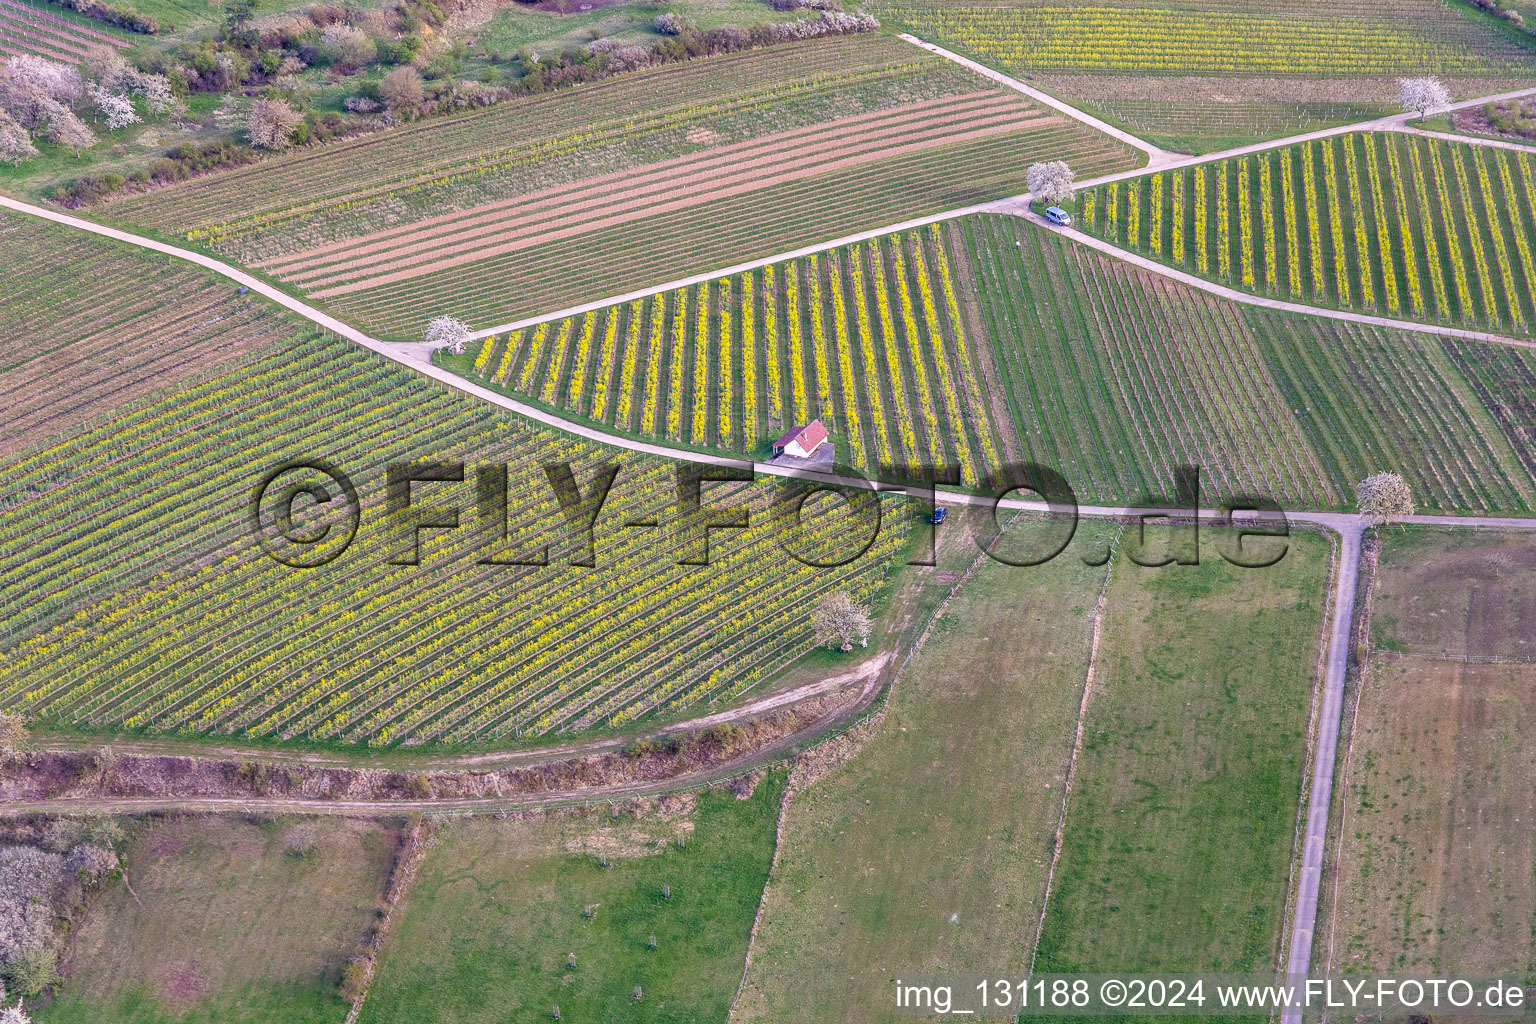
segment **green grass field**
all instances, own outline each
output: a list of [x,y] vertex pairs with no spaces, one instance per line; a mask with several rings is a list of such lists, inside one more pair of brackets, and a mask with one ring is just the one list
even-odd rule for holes
[[[1113,526],[1085,522],[1071,552],[1044,566],[1025,570],[986,559],[951,602],[898,682],[886,714],[857,757],[793,800],[787,813],[778,869],[765,901],[764,915],[737,1018],[743,1021],[891,1021],[889,986],[903,972],[934,970],[1015,972],[1028,968],[1088,661],[1092,616],[1106,570],[1083,566],[1078,553],[1109,542]],[[976,557],[967,544],[939,567],[931,586],[952,579]]]
[[286,853],[284,836],[297,819],[278,819],[255,825],[234,817],[194,816],[133,824],[125,863],[137,900],[120,881],[93,897],[69,944],[62,994],[47,1006],[27,1005],[39,1024],[209,1024],[328,1024],[346,1016],[338,985],[342,969],[370,926],[390,869],[396,836],[391,828],[371,822],[331,818],[316,826],[317,843],[303,858]]
[[1080,205],[1084,230],[1158,259],[1253,293],[1398,317],[1527,335],[1536,313],[1531,294],[1536,275],[1536,164],[1530,156],[1500,149],[1392,134],[1359,134],[1100,187],[1083,196]]
[[1269,569],[1237,569],[1207,553],[1200,565],[1148,570],[1121,559],[1111,575],[1100,650],[1056,873],[1035,966],[1041,972],[1269,971],[1277,964],[1307,747],[1306,738],[1323,620],[1328,548],[1316,534],[1293,534],[1287,556]]
[[727,790],[705,791],[687,817],[595,817],[508,822],[484,820],[447,825],[436,837],[386,947],[360,1019],[361,1024],[508,1024],[551,1020],[558,1005],[561,1020],[621,1022],[723,1021],[740,979],[749,936],[773,852],[783,776],[775,773],[759,784],[750,799],[739,800]]

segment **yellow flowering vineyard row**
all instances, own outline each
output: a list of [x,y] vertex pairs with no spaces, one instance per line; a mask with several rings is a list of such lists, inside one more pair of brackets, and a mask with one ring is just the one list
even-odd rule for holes
[[[676,521],[672,465],[655,459],[625,459],[596,529],[599,572],[566,567],[574,549],[542,466],[567,461],[583,483],[617,452],[525,426],[337,341],[315,338],[230,373],[135,406],[114,419],[12,460],[5,466],[29,493],[0,524],[9,552],[0,566],[0,608],[17,609],[5,629],[0,704],[66,723],[381,744],[434,739],[465,741],[631,719],[755,684],[811,647],[808,611],[832,587],[871,597],[902,537],[901,518],[890,513],[869,554],[837,570],[815,570],[788,557],[766,507],[777,482],[744,485],[708,501],[745,502],[754,510],[749,530],[712,532],[707,566],[680,565],[700,537]],[[319,451],[353,478],[363,502],[358,537],[340,557],[316,570],[293,570],[262,554],[248,528],[246,503],[252,481],[272,452]],[[433,483],[429,500],[458,503],[461,528],[423,531],[419,566],[389,564],[402,538],[382,510],[385,466],[415,459],[463,459],[464,483]],[[819,559],[850,546],[846,505],[829,512],[808,506],[794,549]],[[106,543],[164,569],[140,582],[93,586],[90,552]],[[506,540],[482,523],[473,466],[508,465]],[[491,340],[473,359],[487,378],[527,355],[534,331]],[[631,337],[625,323],[601,313],[582,320],[618,347]],[[60,606],[46,623],[20,614],[21,597]],[[39,485],[59,463],[75,471],[45,494]],[[650,516],[661,523],[654,531],[619,529],[616,524]],[[509,563],[528,560],[547,544],[548,566]],[[630,306],[622,312],[641,323],[646,311]]]
[[[1316,141],[1292,148],[1157,175],[1151,188],[1139,189],[1102,186],[1083,197],[1083,223],[1091,233],[1254,293],[1437,322],[1528,334],[1536,313],[1531,292],[1536,283],[1536,193],[1536,157],[1518,152],[1398,134],[1362,133]],[[1168,208],[1160,215],[1132,207],[1150,201]],[[1187,190],[1193,197],[1193,213],[1178,198]],[[1154,229],[1168,237],[1149,238]]]
[[[1064,473],[1081,501],[1116,502],[1138,494],[1171,499],[1175,466],[1199,464],[1203,499],[1219,504],[1227,494],[1265,494],[1290,507],[1350,507],[1356,482],[1384,463],[1405,474],[1426,506],[1447,509],[1531,509],[1536,501],[1536,459],[1517,402],[1536,377],[1536,351],[1483,343],[1457,347],[1464,369],[1452,368],[1438,339],[1280,313],[1224,301],[1073,243],[1068,238],[1017,218],[987,214],[958,223],[969,255],[971,299],[993,344],[992,355],[1022,457]],[[1491,377],[1475,398],[1469,382]]]
[[[449,366],[481,381],[625,432],[766,459],[767,443],[791,426],[820,417],[833,434],[837,457],[865,473],[896,464],[958,463],[967,481],[975,481],[1003,463],[987,394],[941,229],[934,227],[793,261],[522,331],[528,342],[491,339]],[[539,332],[573,340],[573,355],[537,355]],[[603,338],[598,360],[583,359],[592,337]],[[495,376],[510,351],[531,353],[511,361],[511,373]]]
[[1013,69],[1222,74],[1375,75],[1399,73],[1490,74],[1512,72],[1530,58],[1515,41],[1442,10],[1437,18],[1414,19],[1380,14],[1345,18],[1320,8],[1312,17],[1230,10],[1191,11],[1157,9],[1152,6],[966,6],[893,3],[878,9],[925,37],[952,43]]

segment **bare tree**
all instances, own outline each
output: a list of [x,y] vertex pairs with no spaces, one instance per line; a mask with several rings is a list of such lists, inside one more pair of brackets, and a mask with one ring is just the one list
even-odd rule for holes
[[0,1024],[32,1024],[31,1018],[24,1011],[19,1001],[16,1006],[0,1008]]
[[381,82],[379,88],[380,97],[392,114],[408,117],[419,111],[425,100],[425,95],[421,76],[413,66],[403,66],[390,71]]
[[1432,109],[1447,107],[1451,101],[1450,92],[1438,78],[1432,77],[1406,78],[1399,79],[1400,93],[1400,103],[1405,111],[1418,111],[1421,117],[1427,117]]
[[434,349],[446,349],[454,355],[464,355],[470,340],[471,329],[464,322],[454,317],[445,315],[433,318],[428,322],[425,334],[425,341]]
[[861,606],[845,591],[838,591],[824,597],[819,603],[813,615],[813,620],[816,642],[827,647],[837,647],[844,651],[851,651],[855,640],[862,646],[867,646],[872,629],[872,620],[867,610]]
[[1366,516],[1372,526],[1381,526],[1387,522],[1414,514],[1414,505],[1409,487],[1401,475],[1383,472],[1368,477],[1359,484],[1357,491],[1357,503],[1361,514]]
[[5,110],[0,107],[0,160],[6,160],[17,166],[21,160],[37,155],[38,151],[26,129]]
[[312,822],[304,821],[296,824],[290,828],[284,837],[284,850],[287,855],[297,858],[303,858],[309,856],[318,844],[319,836],[316,826]]
[[285,100],[257,100],[247,120],[246,130],[253,146],[275,150],[288,148],[292,143],[291,135],[303,119]]
[[120,91],[129,86],[136,72],[122,57],[116,49],[108,46],[96,46],[89,51],[83,63],[88,78],[110,91]]

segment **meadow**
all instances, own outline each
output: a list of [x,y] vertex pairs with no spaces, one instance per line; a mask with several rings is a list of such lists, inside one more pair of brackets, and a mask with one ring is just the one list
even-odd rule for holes
[[375,904],[382,898],[398,839],[396,828],[384,823],[335,819],[314,825],[315,845],[304,857],[290,853],[285,838],[296,819],[255,822],[232,816],[188,816],[131,822],[127,861],[133,893],[117,881],[92,896],[71,940],[65,988],[48,1006],[28,1001],[28,1010],[40,1024],[245,1024],[335,1022],[347,1013],[337,988],[346,959],[373,925]]
[[1207,556],[1199,565],[1145,569],[1124,558],[1115,562],[1108,585],[1100,648],[1083,725],[1083,742],[1067,806],[1062,844],[1034,966],[1039,972],[1271,971],[1278,963],[1307,748],[1307,733],[1322,632],[1329,545],[1315,534],[1294,533],[1285,558],[1267,569],[1241,569]]
[[450,824],[434,837],[396,928],[387,942],[359,1024],[433,1023],[480,1024],[545,1021],[557,1019],[620,1022],[724,1021],[740,978],[752,925],[772,857],[783,775],[770,773],[745,800],[726,789],[708,790],[638,818],[625,814],[516,821],[475,820]]
[[1267,494],[1290,507],[1348,508],[1356,482],[1384,466],[1406,475],[1423,508],[1525,510],[1534,502],[1528,442],[1535,363],[1527,350],[1485,343],[1442,341],[1380,329],[1287,315],[1231,304],[1082,248],[1016,218],[988,215],[965,219],[957,229],[965,238],[949,250],[967,254],[960,305],[974,307],[991,342],[995,390],[1005,396],[1013,430],[999,427],[1006,446],[1016,440],[1021,457],[1057,468],[1071,480],[1080,500],[1115,501],[1171,498],[1174,466],[1200,464],[1203,491],[1213,502],[1241,493]]
[[1350,972],[1440,970],[1519,976],[1530,971],[1536,959],[1529,923],[1536,911],[1536,870],[1528,840],[1528,818],[1536,793],[1531,734],[1536,718],[1530,625],[1536,612],[1530,597],[1536,566],[1527,537],[1510,533],[1418,529],[1384,533],[1371,618],[1370,650],[1359,692],[1329,848],[1336,853],[1337,887],[1328,897],[1335,925],[1317,937],[1313,963]]
[[[780,854],[735,1020],[758,1022],[901,1020],[890,1011],[890,986],[899,971],[1025,971],[1035,938],[1089,657],[1093,615],[1107,570],[1085,566],[1074,552],[1039,568],[1017,568],[984,558],[931,628],[931,633],[896,683],[883,718],[866,727],[858,754],[793,799],[786,810]],[[968,544],[929,571],[933,590],[959,577],[978,556]],[[1101,548],[1116,536],[1113,524],[1083,523],[1077,545]]]
[[1316,0],[1284,0],[1278,3],[1223,3],[1218,0],[1173,3],[1102,0],[1090,6],[1053,2],[1026,6],[981,2],[962,4],[911,0],[876,5],[878,14],[934,41],[957,45],[1008,70],[1022,73],[1063,69],[1099,72],[1316,75],[1337,76],[1404,73],[1483,74],[1521,73],[1530,56],[1530,45],[1480,13],[1431,0],[1396,0],[1387,6],[1358,0],[1327,4]]
[[1392,133],[1361,133],[1098,187],[1080,198],[1082,229],[1170,264],[1255,294],[1422,321],[1527,335],[1536,316],[1532,295],[1536,276],[1536,157],[1506,150]]
[[839,249],[486,339],[451,366],[489,386],[628,434],[766,459],[770,443],[788,427],[819,417],[833,434],[841,462],[873,476],[882,465],[959,463],[969,483],[999,468],[1000,456],[988,393],[981,383],[978,352],[958,305],[954,272],[942,229],[933,227]]

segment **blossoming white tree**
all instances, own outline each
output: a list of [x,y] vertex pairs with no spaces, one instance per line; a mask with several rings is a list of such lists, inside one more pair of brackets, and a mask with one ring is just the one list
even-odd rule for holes
[[1437,77],[1399,78],[1400,94],[1400,102],[1405,111],[1417,111],[1421,117],[1427,117],[1431,110],[1449,105],[1451,101],[1450,92]]
[[428,322],[425,334],[425,341],[434,349],[446,349],[454,355],[463,355],[467,349],[471,333],[467,324],[452,316],[445,315],[433,318]]
[[110,91],[94,83],[89,83],[86,87],[90,100],[100,114],[105,117],[108,129],[114,131],[142,121],[128,97]]
[[1027,188],[1033,197],[1049,205],[1055,205],[1073,199],[1074,193],[1073,183],[1075,175],[1066,162],[1059,161],[1037,162],[1028,168],[1026,179]]
[[861,606],[844,590],[824,596],[813,614],[814,633],[818,645],[837,647],[843,651],[851,651],[855,640],[862,646],[867,646],[872,629],[872,620],[867,610]]
[[1402,476],[1394,473],[1383,472],[1372,475],[1360,483],[1357,490],[1357,503],[1360,511],[1373,526],[1380,526],[1390,521],[1414,514],[1414,506],[1410,488]]
[[256,147],[270,149],[284,149],[292,144],[291,134],[303,119],[285,100],[257,100],[247,120],[246,129],[252,145]]

